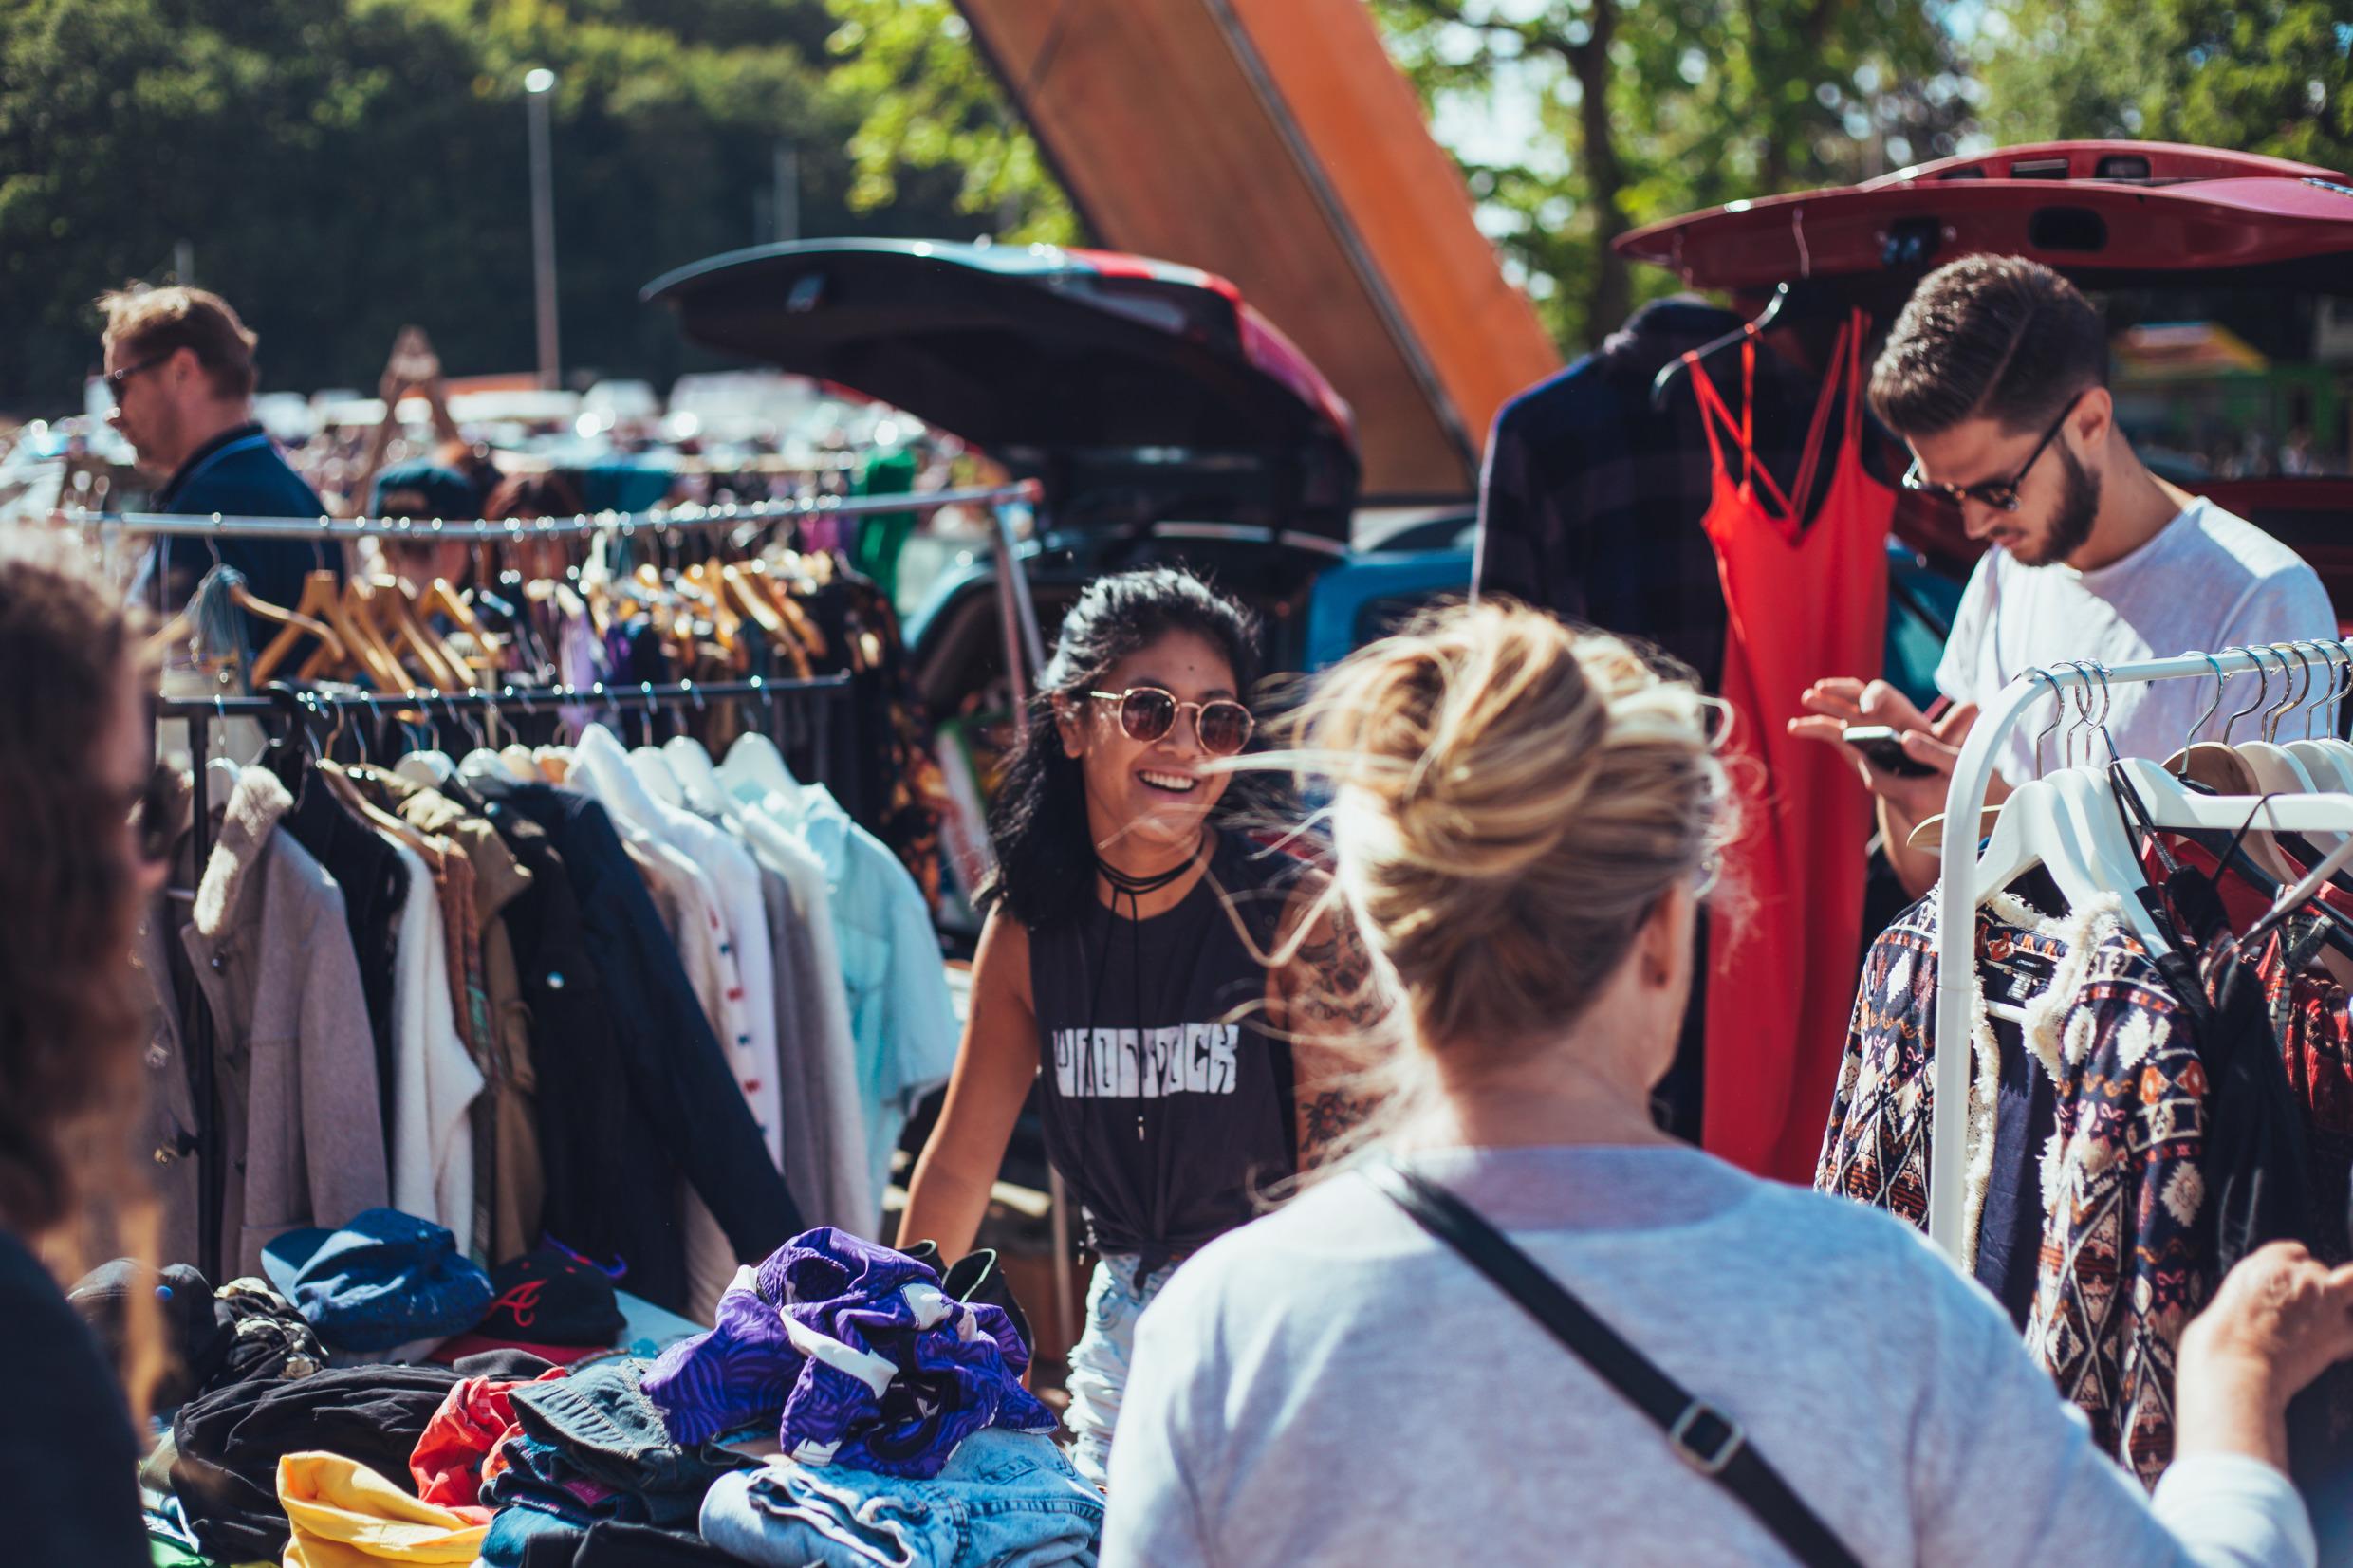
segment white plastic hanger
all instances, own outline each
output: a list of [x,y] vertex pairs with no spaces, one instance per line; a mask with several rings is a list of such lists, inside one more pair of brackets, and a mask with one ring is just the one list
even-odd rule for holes
[[771,794],[783,795],[789,802],[798,801],[801,787],[780,751],[767,736],[750,730],[735,742],[718,771],[730,794],[740,800],[755,801]]
[[[2336,737],[2334,730],[2344,692],[2344,677],[2353,676],[2353,654],[2335,642],[2310,645],[2325,661],[2329,685],[2328,694],[2307,706],[2307,738],[2287,743],[2287,749],[2303,763],[2321,789],[2353,792],[2353,746]],[[2327,715],[2328,733],[2311,734],[2317,715]],[[2302,645],[2295,652],[2303,657]]]
[[678,779],[662,752],[651,747],[640,747],[628,753],[628,766],[654,798],[674,806],[683,807],[685,795]]
[[[2169,950],[2156,918],[2130,894],[2147,881],[2121,819],[2099,780],[2085,769],[2066,766],[2023,784],[2004,802],[1992,839],[1976,862],[1972,890],[1973,901],[1980,903],[2040,865],[2072,907],[2119,894],[2119,917],[2155,952]],[[2050,684],[2059,708],[2053,729],[2066,712],[2066,695],[2057,678],[2040,670],[2034,673]]]
[[459,781],[483,796],[498,796],[510,789],[516,782],[499,752],[484,747],[477,747],[459,760],[457,774]]
[[686,798],[694,809],[732,821],[736,803],[730,798],[719,774],[706,748],[693,737],[681,735],[665,742],[662,749]]

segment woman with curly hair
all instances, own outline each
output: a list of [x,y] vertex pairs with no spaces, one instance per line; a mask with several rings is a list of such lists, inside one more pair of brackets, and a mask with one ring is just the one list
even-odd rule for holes
[[160,816],[144,670],[133,625],[119,600],[71,554],[20,546],[0,550],[0,819],[9,829],[0,852],[0,1315],[10,1358],[9,1420],[0,1424],[0,1517],[7,1518],[9,1560],[111,1567],[149,1561],[136,1487],[133,1419],[163,1369],[156,1301],[136,1291],[126,1305],[126,1367],[114,1370],[58,1286],[107,1256],[153,1253],[154,1203],[131,1162],[135,1122],[143,1105],[140,1018],[133,1000],[131,944],[141,905],[162,883]]

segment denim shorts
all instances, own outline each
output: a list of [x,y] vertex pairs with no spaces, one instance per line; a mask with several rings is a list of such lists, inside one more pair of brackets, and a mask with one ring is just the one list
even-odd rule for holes
[[1139,1259],[1132,1255],[1111,1255],[1098,1262],[1088,1293],[1086,1321],[1082,1337],[1069,1355],[1067,1388],[1070,1404],[1064,1419],[1074,1436],[1070,1456],[1081,1475],[1099,1488],[1106,1484],[1110,1447],[1131,1366],[1137,1319],[1178,1266],[1173,1263],[1139,1279]]

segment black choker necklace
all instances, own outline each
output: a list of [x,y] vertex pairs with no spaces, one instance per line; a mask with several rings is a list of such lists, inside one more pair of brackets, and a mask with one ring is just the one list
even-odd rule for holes
[[1197,845],[1195,851],[1168,870],[1149,876],[1136,876],[1110,864],[1098,854],[1096,858],[1097,870],[1118,894],[1126,895],[1131,900],[1160,890],[1172,884],[1192,869],[1200,853]]

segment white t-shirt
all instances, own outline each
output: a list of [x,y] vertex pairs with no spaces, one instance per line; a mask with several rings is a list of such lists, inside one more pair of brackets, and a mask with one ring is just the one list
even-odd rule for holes
[[[2244,520],[2202,499],[2195,502],[2140,548],[2109,565],[2084,572],[2063,564],[2025,567],[1997,546],[1981,558],[1966,588],[1936,677],[1939,690],[1954,700],[1988,704],[2010,680],[2038,666],[2064,677],[2070,659],[2107,665],[2248,645],[2337,637],[2337,618],[2315,572],[2293,550]],[[2216,695],[2212,679],[2112,687],[2108,728],[2119,754],[2163,760],[2179,750]],[[2013,785],[2063,766],[2059,747],[2074,715],[2045,744],[2039,767],[2035,741],[2053,722],[2049,699],[2030,707],[1999,751],[2000,770]],[[2220,739],[2229,715],[2254,703],[2260,688],[2255,676],[2233,676],[2220,709],[2196,731],[2198,738]],[[2290,658],[2290,688],[2271,677],[2272,704],[2303,688],[2304,676]],[[2290,715],[2281,738],[2304,738],[2305,716]],[[2255,717],[2240,722],[2237,738],[2258,738]],[[2106,747],[2095,740],[2097,760],[2105,762]],[[2075,760],[2085,758],[2080,734]],[[2315,682],[2326,678],[2316,662]]]
[[[1676,1457],[1659,1430],[1490,1282],[1353,1172],[1329,1178],[1277,1213],[1220,1238],[1180,1266],[1141,1319],[1112,1454],[1102,1568],[1304,1568],[1460,1562],[1786,1565],[1791,1560],[1732,1494]],[[2151,1498],[2094,1445],[2088,1425],[2031,1359],[2002,1307],[1896,1218],[1849,1201],[1762,1180],[1682,1145],[1432,1151],[1411,1161],[1486,1216],[1671,1376],[1727,1413],[1861,1560],[1880,1568],[1998,1568],[2047,1562],[2251,1568],[2309,1566],[2316,1550],[2305,1505],[2284,1474],[2249,1457],[2212,1455],[2177,1461]]]

